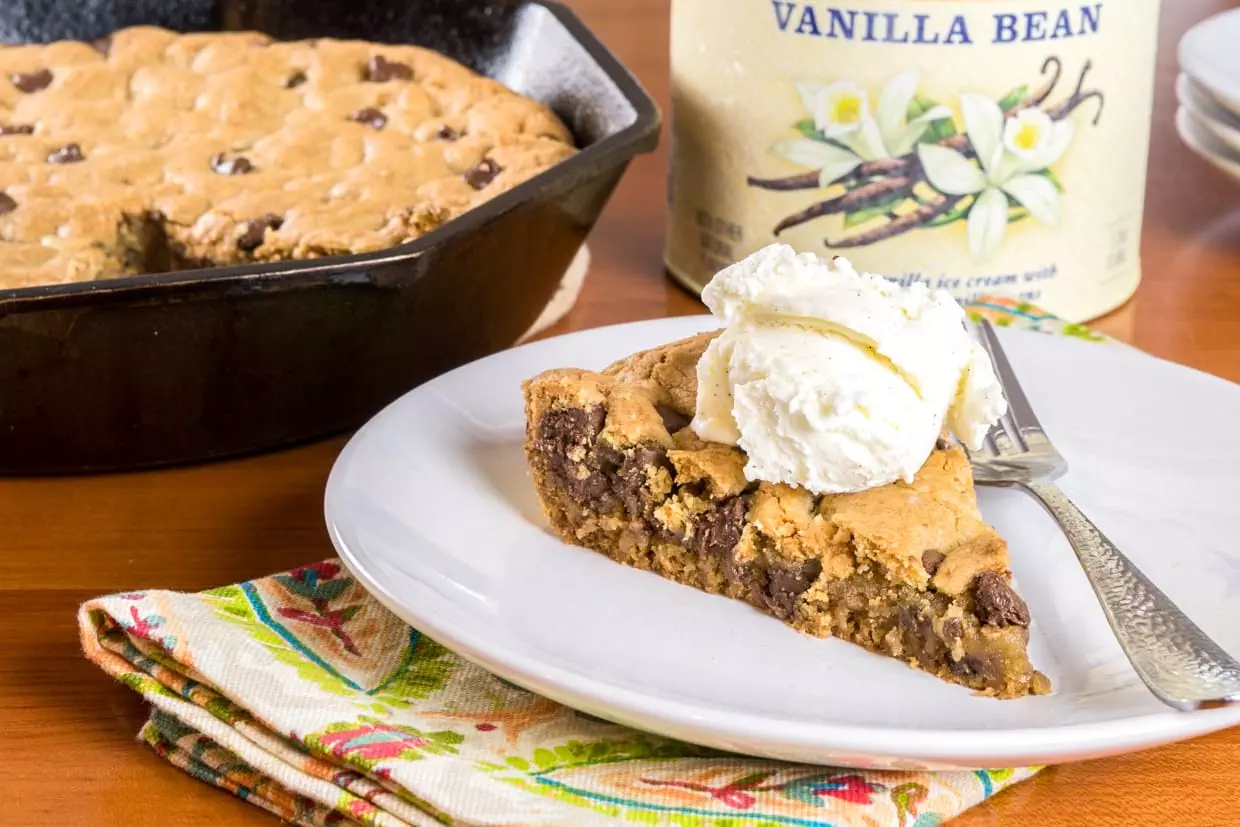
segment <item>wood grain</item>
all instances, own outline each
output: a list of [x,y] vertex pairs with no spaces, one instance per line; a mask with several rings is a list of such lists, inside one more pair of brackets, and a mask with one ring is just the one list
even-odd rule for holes
[[[170,769],[132,739],[145,713],[134,693],[112,682],[80,656],[73,613],[80,602],[96,594],[141,587],[196,590],[280,570],[332,554],[321,524],[321,493],[326,474],[343,441],[335,439],[270,455],[158,472],[68,479],[0,480],[0,544],[5,566],[0,588],[0,710],[6,737],[0,755],[0,825],[151,826],[272,825],[272,816]],[[1173,130],[1175,42],[1191,23],[1232,4],[1215,0],[1167,0],[1164,9],[1143,254],[1145,280],[1135,300],[1099,322],[1099,326],[1156,354],[1240,382],[1240,199],[1240,190],[1182,148]],[[963,827],[1022,826],[1037,827],[1167,825],[1214,827],[1236,823],[1234,796],[1240,785],[1240,729],[1140,754],[1053,769],[999,796],[956,822]],[[635,162],[592,236],[594,267],[580,303],[554,333],[643,318],[701,312],[698,302],[663,278],[662,259],[666,150]],[[667,0],[576,0],[572,5],[667,107]]]

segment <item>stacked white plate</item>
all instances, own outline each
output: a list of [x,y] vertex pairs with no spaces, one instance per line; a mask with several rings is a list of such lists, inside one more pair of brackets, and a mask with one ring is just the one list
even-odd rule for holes
[[1240,8],[1213,16],[1191,28],[1180,41],[1178,53],[1181,71],[1177,79],[1176,90],[1179,107],[1176,114],[1176,127],[1181,138],[1188,147],[1217,168],[1240,181]]

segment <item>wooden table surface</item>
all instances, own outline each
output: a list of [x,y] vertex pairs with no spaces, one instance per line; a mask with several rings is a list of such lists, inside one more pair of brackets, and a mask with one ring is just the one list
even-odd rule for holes
[[[135,693],[110,681],[80,655],[74,616],[77,604],[94,595],[143,587],[195,590],[271,573],[333,554],[321,523],[321,491],[341,438],[255,458],[130,475],[0,481],[0,720],[5,736],[0,752],[0,825],[182,825],[272,825],[274,818],[165,765],[133,739],[145,712]],[[1233,4],[1214,0],[1165,1],[1143,252],[1145,280],[1134,300],[1098,325],[1154,354],[1240,382],[1240,209],[1240,189],[1183,149],[1173,131],[1175,44],[1188,25]],[[1240,785],[1240,728],[1214,736],[1134,755],[1053,768],[959,819],[960,827],[1094,825],[1230,825],[1240,821],[1235,802]],[[664,150],[635,162],[592,236],[593,268],[583,297],[558,331],[702,310],[695,300],[665,280],[661,263],[666,154]],[[572,4],[666,108],[668,0],[577,0]]]

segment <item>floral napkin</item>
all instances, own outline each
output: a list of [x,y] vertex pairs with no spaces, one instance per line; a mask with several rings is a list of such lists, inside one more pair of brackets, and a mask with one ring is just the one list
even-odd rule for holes
[[[152,590],[114,595],[87,602],[78,613],[83,645],[90,660],[146,698],[153,710],[139,736],[169,763],[298,825],[613,825],[627,823],[684,827],[807,826],[924,827],[938,825],[1035,772],[1036,768],[932,773],[867,771],[789,764],[728,754],[632,730],[586,715],[512,685],[453,654],[397,619],[360,587],[338,561],[329,560],[273,576],[195,594]],[[999,300],[974,303],[969,310],[997,322],[1097,340],[1105,338],[1080,326],[1066,325],[1028,305]]]

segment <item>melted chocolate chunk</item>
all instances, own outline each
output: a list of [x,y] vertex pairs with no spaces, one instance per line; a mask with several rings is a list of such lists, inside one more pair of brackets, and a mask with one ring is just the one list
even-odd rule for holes
[[999,680],[1001,670],[996,658],[992,655],[967,655],[959,661],[952,662],[949,667],[951,672],[964,679],[979,678],[986,684],[993,685]]
[[923,552],[922,559],[923,565],[928,574],[932,577],[936,574],[943,561],[945,560],[946,555],[940,551],[933,549]]
[[437,137],[442,140],[449,141],[453,141],[458,140],[462,135],[447,125],[443,125],[437,133]]
[[681,413],[672,408],[661,405],[656,405],[655,407],[661,418],[665,427],[670,434],[674,434],[680,431],[690,423],[691,417]]
[[620,464],[615,473],[613,488],[624,504],[631,517],[646,517],[651,503],[642,496],[648,481],[649,469],[666,468],[670,474],[671,468],[666,451],[662,446],[656,445],[637,446]]
[[0,215],[10,213],[17,209],[18,205],[14,199],[6,193],[0,191]]
[[14,86],[24,93],[31,94],[47,88],[53,80],[53,73],[47,69],[41,69],[31,73],[16,73],[11,75],[10,79]]
[[105,57],[109,55],[113,40],[111,35],[109,35],[92,41],[90,45],[97,51]]
[[17,124],[9,124],[11,125],[0,126],[0,136],[17,135],[30,135],[34,133],[35,128],[33,125]]
[[994,572],[981,572],[974,578],[973,585],[975,613],[983,624],[998,627],[1018,626],[1027,627],[1030,622],[1030,614],[1026,603],[1005,581],[1001,574]]
[[797,598],[814,584],[822,571],[821,560],[811,559],[791,567],[770,566],[767,570],[767,580],[765,596],[766,603],[771,612],[781,619],[788,620],[794,615]]
[[945,647],[942,640],[934,631],[932,619],[923,615],[917,607],[907,605],[900,608],[898,614],[898,623],[903,636],[904,647],[925,665],[929,665],[940,659],[945,652]]
[[501,169],[491,158],[484,158],[472,169],[463,174],[464,181],[476,190],[480,190],[487,186],[497,176]]
[[548,473],[569,497],[590,507],[601,509],[615,502],[611,492],[611,483],[602,471],[574,461],[573,456],[583,457],[594,444],[604,425],[607,411],[601,406],[596,405],[585,408],[564,408],[550,411],[540,419],[534,447],[545,458]]
[[575,447],[586,447],[592,444],[605,423],[606,411],[602,406],[595,405],[585,408],[563,408],[551,411],[542,417],[539,424],[536,447],[543,452],[553,454],[566,454]]
[[245,156],[238,156],[230,159],[223,153],[219,153],[211,157],[210,162],[211,167],[216,173],[229,176],[247,174],[254,170],[254,166]]
[[372,56],[363,74],[364,80],[372,82],[384,82],[394,80],[413,80],[413,69],[406,64],[390,61],[380,55]]
[[277,229],[283,224],[283,218],[275,214],[269,213],[259,217],[248,220],[242,225],[243,229],[236,243],[238,248],[243,251],[250,252],[261,246],[265,238],[265,233],[268,228]]
[[944,620],[941,626],[943,638],[948,645],[953,644],[963,637],[963,624],[959,618],[954,617]]
[[732,497],[717,504],[714,509],[703,512],[693,520],[692,531],[685,542],[690,549],[701,555],[714,555],[728,559],[741,537],[746,509],[744,501],[739,497]]
[[369,126],[377,130],[383,128],[387,122],[387,118],[385,114],[378,109],[372,107],[368,107],[359,110],[353,113],[349,116],[349,120],[361,123]]
[[308,79],[307,75],[302,71],[296,71],[287,78],[284,85],[284,89],[294,89],[304,84]]
[[77,143],[70,143],[50,153],[46,159],[48,163],[55,164],[64,164],[75,163],[83,161],[85,156],[83,154],[80,147]]

